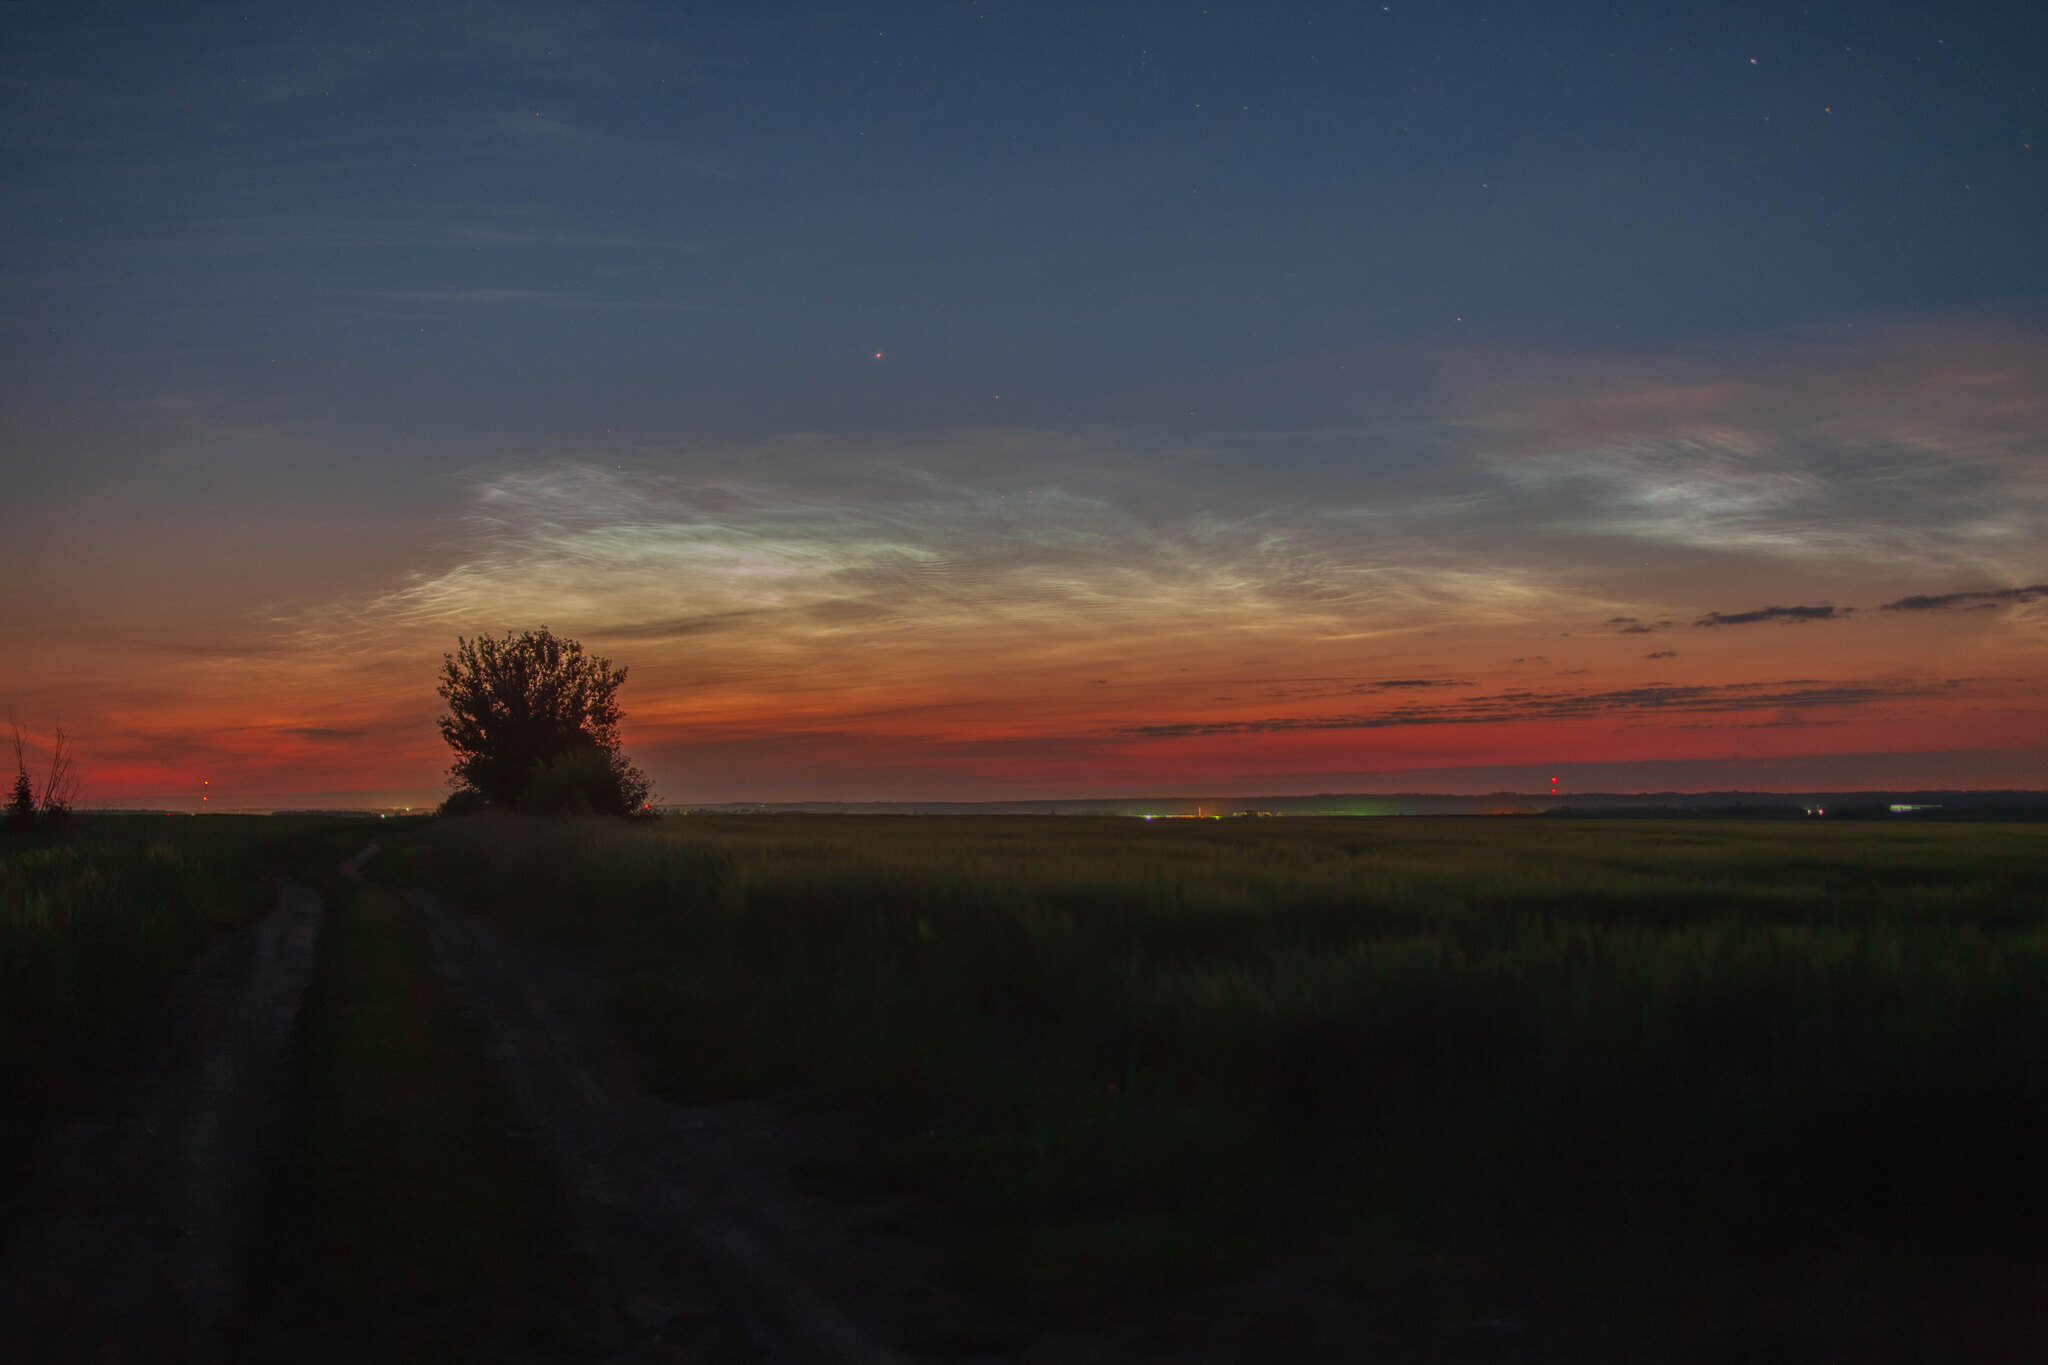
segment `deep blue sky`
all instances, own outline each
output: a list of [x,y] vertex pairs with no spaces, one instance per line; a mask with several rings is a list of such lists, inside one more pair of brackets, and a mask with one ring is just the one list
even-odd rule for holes
[[855,423],[1034,421],[1075,412],[1167,418],[1131,391],[1349,348],[1509,343],[1628,345],[2040,295],[2048,286],[2047,10],[2017,5],[1062,5],[748,6],[113,6],[14,4],[2,8],[6,383],[10,399],[206,386],[243,401],[267,397],[344,436],[374,403],[439,447],[509,431],[660,438],[684,420],[699,434]]
[[[1077,461],[1125,491],[1045,477],[1082,502],[1302,518],[1303,509],[1394,498],[1406,530],[1471,507],[1449,538],[1494,547],[1517,518],[1491,457],[1625,428],[1673,489],[1760,457],[1840,515],[1908,525],[1902,482],[1841,483],[1869,452],[1828,424],[1856,404],[1900,395],[1876,459],[1912,468],[1918,447],[2030,449],[2048,256],[2048,8],[2018,5],[928,4],[888,6],[0,4],[0,434],[17,554],[47,565],[46,536],[128,583],[161,581],[243,615],[190,625],[263,648],[251,620],[300,621],[317,598],[387,594],[471,562],[481,502],[512,471],[592,469],[689,481],[715,467],[810,491],[875,453],[992,488],[991,464]],[[2031,572],[1956,516],[1923,536],[1899,590],[1995,589]],[[1513,571],[1580,586],[1636,550],[1530,542]],[[1842,590],[1753,559],[1712,570],[1731,593],[1683,610],[1757,608],[1742,592]],[[2036,476],[2001,454],[2000,473],[1928,479],[1997,508],[2035,508]],[[1996,432],[1933,437],[1927,413],[1970,389]],[[604,566],[552,613],[566,621],[605,594]],[[1531,405],[1587,394],[1569,419]],[[1671,440],[1708,452],[1676,474]],[[702,510],[653,517],[675,538]],[[1353,563],[1317,532],[1316,564]],[[181,518],[154,540],[136,517]]]

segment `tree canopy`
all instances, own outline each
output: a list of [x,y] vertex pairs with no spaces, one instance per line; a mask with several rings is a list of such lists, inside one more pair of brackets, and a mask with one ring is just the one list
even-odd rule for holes
[[652,790],[646,775],[626,761],[617,729],[624,715],[616,697],[627,671],[542,627],[538,630],[458,640],[456,650],[444,656],[438,691],[449,707],[438,727],[456,756],[449,770],[451,783],[496,807],[629,813],[643,808]]

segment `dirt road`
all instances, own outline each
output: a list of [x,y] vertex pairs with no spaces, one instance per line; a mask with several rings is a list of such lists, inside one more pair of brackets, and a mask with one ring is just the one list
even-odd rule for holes
[[424,891],[405,893],[427,927],[438,969],[477,1012],[515,1104],[556,1167],[606,1322],[610,1348],[619,1360],[901,1365],[946,1338],[949,1359],[976,1359],[972,1331],[988,1328],[938,1287],[926,1254],[914,1241],[864,1223],[857,1206],[823,1210],[798,1195],[787,1175],[806,1144],[830,1147],[829,1119],[809,1127],[770,1105],[755,1103],[678,1106],[651,1096],[637,1086],[631,1061],[609,1033],[599,983],[555,952],[516,940]]
[[[646,1095],[605,1023],[600,985],[562,956],[511,938],[422,892],[406,895],[427,930],[439,971],[480,1019],[506,1087],[556,1169],[599,1308],[598,1340],[586,1343],[588,1358],[627,1362],[895,1365],[913,1358],[898,1343],[959,1339],[964,1313],[934,1286],[926,1252],[910,1239],[859,1226],[859,1207],[823,1216],[797,1196],[786,1175],[807,1149],[825,1151],[846,1135],[829,1120],[805,1123],[763,1103],[679,1107]],[[0,1263],[0,1359],[45,1362],[219,1362],[296,1058],[291,1042],[327,907],[313,889],[280,881],[277,905],[262,921],[212,943],[159,1000],[131,1068],[107,1084],[95,1113],[54,1133],[36,1212],[16,1229]],[[342,877],[358,881],[374,845],[341,866]]]
[[794,1177],[810,1158],[831,1158],[860,1142],[858,1119],[763,1101],[677,1105],[640,1089],[633,1061],[605,1023],[603,982],[562,953],[505,933],[422,889],[405,895],[425,924],[437,969],[476,1013],[512,1100],[556,1170],[604,1325],[604,1360],[809,1365],[904,1365],[914,1360],[983,1365],[1221,1365],[1242,1361],[1458,1361],[1472,1365],[1523,1365],[1514,1324],[1481,1321],[1447,1353],[1405,1353],[1354,1298],[1302,1273],[1280,1273],[1148,1304],[1057,1330],[1034,1332],[944,1282],[937,1263],[941,1237],[899,1198],[803,1185]]
[[[911,1361],[1033,1365],[1386,1358],[1385,1340],[1335,1296],[1314,1294],[1287,1276],[1054,1333],[1033,1333],[946,1285],[936,1260],[943,1238],[900,1201],[872,1193],[798,1186],[806,1161],[841,1155],[864,1139],[857,1118],[759,1101],[680,1105],[649,1095],[607,1023],[603,983],[567,955],[516,937],[417,889],[403,896],[426,930],[435,970],[480,1022],[493,1063],[522,1121],[554,1169],[596,1322],[558,1353],[621,1365],[907,1365]],[[55,1135],[42,1214],[20,1229],[0,1266],[0,1360],[216,1363],[282,1116],[298,1019],[326,909],[318,892],[281,881],[276,908],[262,921],[212,944],[158,1004],[144,1049],[95,1115]],[[1521,1361],[1521,1352],[1497,1340],[1457,1360]],[[375,845],[341,866],[342,877],[358,881]]]
[[[1408,1360],[1350,1296],[1328,1290],[1311,1276],[1277,1273],[1223,1289],[1156,1302],[1057,1331],[1033,1332],[946,1284],[937,1264],[939,1237],[899,1200],[836,1189],[800,1188],[794,1174],[810,1159],[844,1154],[863,1137],[852,1118],[759,1101],[680,1105],[652,1096],[637,1084],[635,1064],[606,1024],[602,983],[560,951],[512,936],[422,890],[404,896],[425,923],[438,970],[478,1014],[499,1073],[557,1173],[599,1308],[605,1360],[808,1365],[901,1365],[913,1361],[1022,1365],[1216,1365],[1243,1360]],[[1526,1360],[1507,1325],[1486,1324],[1441,1360],[1508,1365]]]
[[276,907],[259,922],[216,941],[179,977],[153,1013],[143,1049],[132,1068],[107,1086],[98,1112],[53,1134],[40,1212],[18,1229],[0,1265],[0,1338],[8,1358],[46,1362],[211,1362],[220,1359],[220,1328],[238,1292],[238,1263],[256,1207],[261,1173],[279,1130],[294,1022],[311,972],[324,906],[319,893],[291,881],[279,881]]

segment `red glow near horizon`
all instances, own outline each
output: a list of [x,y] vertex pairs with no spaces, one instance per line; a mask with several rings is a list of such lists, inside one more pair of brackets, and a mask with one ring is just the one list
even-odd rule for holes
[[[511,464],[473,476],[459,538],[423,531],[370,565],[334,550],[353,588],[309,570],[287,610],[252,565],[297,565],[308,531],[248,543],[201,580],[172,575],[152,554],[153,507],[109,520],[107,561],[11,608],[9,697],[24,720],[63,716],[94,800],[188,802],[197,770],[220,774],[224,807],[298,794],[380,793],[401,805],[436,800],[447,760],[435,732],[434,670],[455,636],[546,624],[626,666],[627,743],[668,800],[841,799],[1460,789],[1562,791],[1555,756],[1572,753],[1576,788],[2048,786],[2048,594],[2024,544],[2003,576],[1958,577],[1940,552],[1900,564],[1898,527],[1841,520],[1816,531],[1807,502],[1838,466],[1822,465],[1776,484],[1713,444],[1731,423],[1760,447],[1783,409],[1859,413],[1885,450],[1947,430],[1987,494],[1956,527],[1914,532],[1936,548],[2033,497],[2033,430],[2048,432],[2048,399],[1999,388],[2048,348],[1989,333],[1882,341],[1834,368],[1577,376],[1569,357],[1513,364],[1463,399],[1485,444],[1461,469],[1487,496],[1388,504],[1389,494],[1336,489],[1312,497],[1171,453],[1126,455],[1054,433],[973,433],[924,449],[813,438],[705,457],[681,470],[585,462]],[[1624,508],[1606,563],[1567,536],[1571,574],[1543,567],[1562,551],[1521,500],[1544,498],[1552,520],[1595,528]],[[1399,539],[1403,515],[1442,529],[1448,548]],[[108,600],[127,613],[87,627]],[[1905,363],[1916,344],[1940,362]],[[1958,388],[1999,398],[1963,405]]]
[[[2038,77],[2000,6],[1963,7],[1945,40],[1862,7],[1757,7],[1734,19],[1651,5],[1626,15],[1628,50],[1560,29],[1548,6],[1414,6],[1290,22],[1264,11],[1025,5],[918,24],[756,23],[734,5],[426,5],[398,31],[381,8],[115,4],[6,7],[9,174],[0,175],[0,704],[34,734],[72,736],[82,805],[229,809],[422,805],[446,790],[435,673],[454,641],[545,626],[628,669],[625,746],[666,802],[1191,795],[1510,791],[1560,797],[1567,756],[1575,792],[2048,787],[2048,299],[2031,233],[2043,193]],[[837,349],[870,327],[904,342],[862,353],[891,375],[862,380]]]
[[[1996,702],[2011,691],[1950,689],[1841,704],[1832,696],[1761,712],[1770,729],[1757,730],[1752,711],[1629,711],[1567,717],[1491,718],[1513,687],[1475,676],[1468,687],[1437,689],[1428,704],[1370,699],[1355,705],[1356,728],[1333,721],[1322,698],[1287,708],[1234,680],[1146,686],[1121,697],[1087,685],[1008,690],[988,673],[1008,656],[911,695],[883,669],[863,680],[853,655],[841,667],[848,684],[796,708],[758,690],[677,677],[678,663],[645,649],[619,658],[631,671],[626,690],[628,746],[670,800],[930,798],[1345,790],[1454,790],[1427,773],[1490,764],[1527,769],[1566,744],[1584,766],[1645,764],[1667,759],[1740,763],[1757,757],[1756,736],[1769,735],[1777,757],[1897,751],[1902,733],[1939,737],[1949,749],[2048,750],[2048,727],[2039,713]],[[396,792],[385,805],[436,801],[446,758],[433,731],[429,670],[409,661],[394,667],[429,697],[407,703],[413,719],[374,749],[284,714],[252,727],[246,717],[186,712],[177,725],[184,746],[217,770],[228,769],[226,806],[250,805],[283,793]],[[182,763],[158,757],[145,732],[122,742],[80,731],[93,796],[115,804],[176,790]],[[1457,781],[1481,792],[1527,784],[1477,776]],[[1894,786],[2027,785],[2023,782],[1940,781],[1923,778]],[[1365,787],[1357,775],[1376,771],[1415,775]],[[309,662],[305,702],[317,708],[319,668]],[[1650,776],[1628,789],[1696,787]],[[1793,789],[1828,789],[1861,783],[1802,779]],[[211,778],[201,780],[202,803],[211,806]],[[1398,724],[1404,706],[1424,723]],[[1587,693],[1558,689],[1564,705]],[[1541,778],[1557,796],[1562,775]],[[1716,787],[1768,785],[1721,780]],[[1200,726],[1244,728],[1204,734]],[[1385,664],[1373,674],[1407,672]]]

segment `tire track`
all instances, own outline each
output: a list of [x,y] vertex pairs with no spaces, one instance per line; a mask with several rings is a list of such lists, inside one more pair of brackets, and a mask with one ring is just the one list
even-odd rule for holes
[[51,1137],[43,1211],[17,1229],[0,1269],[0,1337],[10,1358],[50,1362],[215,1362],[221,1358],[220,1330],[240,1291],[238,1259],[246,1246],[266,1163],[279,1135],[294,1025],[310,974],[325,907],[316,890],[280,878],[276,906],[259,922],[214,941],[173,983],[151,1015],[142,1054],[109,1088],[96,1114],[62,1127]]
[[[632,1061],[610,1034],[595,979],[545,949],[519,941],[423,890],[404,894],[425,924],[438,968],[478,1014],[508,1090],[561,1176],[580,1253],[587,1259],[615,1361],[773,1362],[794,1365],[905,1365],[912,1359],[876,1330],[873,1294],[858,1318],[844,1306],[848,1296],[823,1289],[807,1258],[877,1267],[888,1255],[862,1257],[839,1230],[817,1226],[748,1154],[775,1140],[772,1113],[765,1105],[677,1106],[649,1095],[635,1083]],[[914,1298],[932,1293],[915,1271],[895,1277]]]

